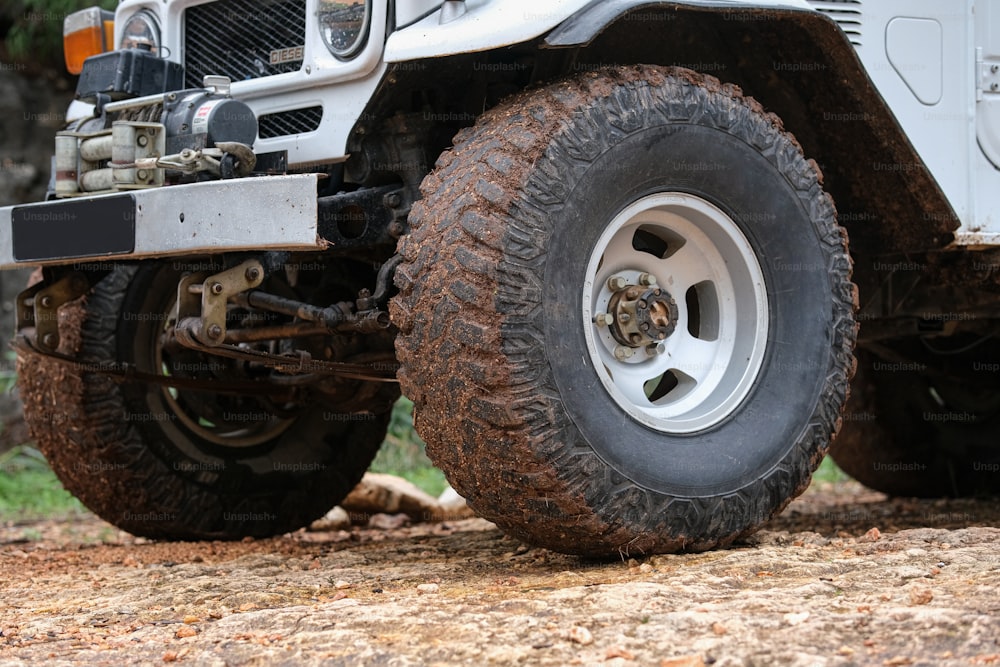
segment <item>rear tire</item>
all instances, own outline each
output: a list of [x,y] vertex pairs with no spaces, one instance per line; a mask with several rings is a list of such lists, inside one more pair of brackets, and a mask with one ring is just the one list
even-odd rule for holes
[[635,67],[588,74],[513,97],[461,133],[422,185],[423,198],[411,213],[412,233],[399,244],[404,261],[396,273],[400,294],[392,303],[403,392],[416,403],[416,423],[432,457],[475,510],[522,540],[560,551],[597,556],[721,547],[754,530],[805,488],[838,425],[853,361],[855,295],[844,235],[817,170],[778,121],[733,87],[679,68]]
[[[831,456],[844,471],[868,487],[894,496],[933,497],[968,497],[1000,494],[1000,386],[996,369],[1000,367],[1000,345],[994,339],[962,353],[933,354],[916,339],[892,344],[896,359],[885,359],[865,350],[858,354],[858,366],[842,430],[831,448]],[[969,336],[950,343],[942,339],[932,339],[933,347],[958,349],[969,344]]]
[[[223,358],[182,351],[170,358],[157,348],[180,275],[178,265],[165,262],[120,266],[103,278],[83,300],[63,306],[60,317],[61,353],[74,354],[84,367],[71,366],[39,355],[19,355],[18,381],[30,433],[65,487],[101,518],[135,535],[168,539],[232,539],[280,534],[305,526],[335,505],[357,484],[381,444],[398,390],[394,385],[345,381],[349,399],[365,398],[364,407],[341,411],[335,406],[316,403],[274,406],[259,398],[177,390],[130,382],[119,385],[108,375],[86,371],[86,364],[129,363],[142,372],[236,379],[242,372]],[[355,343],[355,354],[369,351]],[[392,346],[386,338],[381,349]]]

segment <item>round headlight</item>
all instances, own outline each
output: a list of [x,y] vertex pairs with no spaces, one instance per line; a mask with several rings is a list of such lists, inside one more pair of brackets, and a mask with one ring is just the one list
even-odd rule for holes
[[371,0],[363,1],[348,1],[320,0],[317,13],[320,33],[324,42],[331,54],[340,59],[348,59],[358,54],[366,43],[371,19]]
[[158,56],[161,47],[159,26],[154,15],[146,10],[140,10],[125,21],[119,46],[120,49],[129,49],[136,48],[146,50]]

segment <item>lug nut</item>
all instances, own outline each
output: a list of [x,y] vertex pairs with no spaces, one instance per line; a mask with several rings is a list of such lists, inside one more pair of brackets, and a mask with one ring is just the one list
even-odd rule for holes
[[652,274],[648,273],[641,273],[639,277],[639,283],[644,286],[651,286],[656,285],[658,281],[656,276]]
[[613,316],[607,313],[602,313],[595,316],[593,322],[598,326],[610,326],[614,321]]
[[619,276],[614,276],[608,279],[608,287],[613,291],[618,291],[625,288],[628,284],[626,278]]
[[218,282],[214,282],[210,287],[211,292],[216,295],[221,295],[224,290],[224,286]]
[[620,361],[624,361],[631,358],[635,351],[631,348],[623,346],[617,346],[614,351],[614,357]]
[[666,348],[665,343],[657,343],[648,345],[645,349],[648,356],[656,356],[661,355],[666,352]]

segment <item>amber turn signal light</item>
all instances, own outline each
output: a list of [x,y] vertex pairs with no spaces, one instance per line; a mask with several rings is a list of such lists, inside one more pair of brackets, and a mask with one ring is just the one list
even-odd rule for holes
[[64,52],[67,69],[71,74],[80,74],[85,60],[91,56],[113,49],[114,13],[97,7],[92,7],[69,14],[64,20]]

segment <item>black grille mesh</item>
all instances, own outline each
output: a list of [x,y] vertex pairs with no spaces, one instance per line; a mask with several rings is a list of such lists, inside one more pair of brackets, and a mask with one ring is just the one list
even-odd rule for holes
[[309,132],[316,130],[319,126],[322,118],[322,106],[317,106],[294,110],[258,116],[259,138],[263,139]]
[[271,53],[283,49],[293,49],[305,45],[306,0],[220,0],[215,2],[188,8],[185,13],[185,51],[186,83],[188,87],[201,87],[205,75],[226,75],[234,82],[300,70],[302,59],[271,64]]

